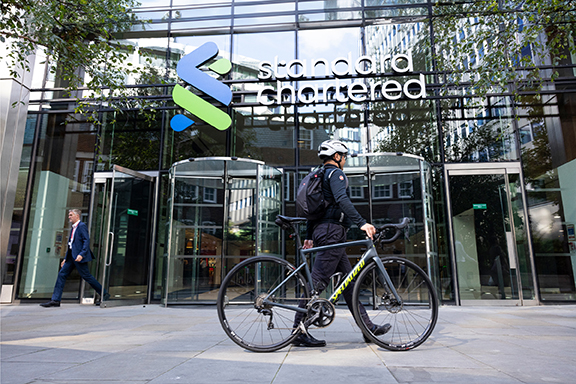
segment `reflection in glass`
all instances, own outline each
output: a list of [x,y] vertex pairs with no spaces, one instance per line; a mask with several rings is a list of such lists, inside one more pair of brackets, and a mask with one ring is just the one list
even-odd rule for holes
[[[179,82],[181,81],[176,72],[176,66],[182,57],[190,53],[202,45],[208,42],[214,42],[219,49],[218,55],[200,68],[204,68],[212,62],[221,58],[230,59],[230,35],[206,35],[192,36],[180,35],[178,34],[170,40],[170,61],[169,66],[170,70],[169,75],[170,82]],[[214,72],[208,70],[205,73],[215,77],[219,76]]]
[[[380,0],[368,0],[366,2],[366,6],[364,13],[366,19],[375,19],[397,17],[406,17],[423,16],[429,12],[426,7],[392,8],[384,6],[385,7],[377,7],[387,3]],[[396,2],[400,4],[421,3],[425,2],[422,0],[401,0]],[[367,7],[371,5],[376,5],[372,7]]]
[[178,110],[170,110],[165,112],[166,116],[165,119],[164,150],[163,167],[169,168],[172,163],[192,157],[201,157],[224,156],[226,152],[226,131],[220,131],[206,124],[197,123],[179,133],[169,127],[170,120]]
[[[368,157],[362,156],[350,158],[344,170],[348,177],[352,202],[362,217],[378,227],[388,223],[398,223],[405,217],[411,218],[411,222],[406,237],[401,237],[392,244],[377,245],[378,251],[382,256],[393,254],[402,255],[421,266],[429,275],[435,285],[440,288],[440,275],[438,269],[437,245],[434,239],[436,225],[432,208],[432,197],[431,168],[420,158],[413,156],[399,156],[395,154],[377,154]],[[353,226],[347,234],[349,240],[365,239],[365,233]],[[347,249],[347,254],[353,258],[359,258],[364,251],[359,247]]]
[[516,146],[513,129],[513,119],[508,97],[491,97],[484,100],[462,97],[455,99],[447,99],[442,101],[442,111],[445,122],[443,126],[445,144],[444,146],[446,161],[459,162],[485,162],[494,161],[517,160],[519,155]]
[[526,300],[535,298],[535,293],[532,266],[530,262],[530,258],[529,235],[527,227],[528,223],[523,204],[524,200],[522,195],[520,175],[516,174],[508,174],[509,181],[510,197],[511,205],[512,221],[516,245],[516,252],[518,256],[518,268],[520,275],[523,298]]
[[[168,39],[164,37],[162,38],[144,38],[120,40],[121,44],[133,47],[134,53],[129,56],[131,65],[139,67],[143,69],[140,74],[136,77],[131,76],[127,79],[126,84],[160,84],[165,77],[166,69],[166,55],[168,48]],[[140,92],[140,96],[144,95],[142,90],[136,89],[133,92]],[[151,92],[155,91],[155,87],[145,88]],[[163,88],[159,88],[160,93]]]
[[263,61],[274,62],[276,55],[279,61],[283,60],[287,62],[294,59],[294,42],[295,36],[294,32],[270,32],[268,33],[254,33],[238,34],[234,35],[234,54],[232,58],[233,66],[232,79],[257,78],[258,70],[258,64]]
[[373,150],[385,152],[401,152],[421,156],[429,162],[438,161],[439,157],[439,150],[436,120],[434,110],[434,102],[430,100],[400,100],[393,103],[387,102],[379,102],[371,103],[370,118],[370,129]]
[[[428,71],[432,70],[432,62],[429,50],[429,31],[424,22],[418,22],[416,23],[394,24],[387,24],[371,26],[366,28],[367,41],[366,48],[367,55],[372,57],[378,62],[379,73],[389,73],[393,71],[391,60],[392,56],[399,54],[403,54],[410,55],[414,72]],[[384,67],[381,66],[383,61]]]
[[[106,257],[101,257],[100,268],[106,262],[104,276],[101,281],[103,288],[109,292],[111,301],[118,300],[135,300],[139,302],[145,302],[148,294],[148,273],[152,227],[152,196],[154,185],[153,181],[136,178],[115,170],[113,181],[113,194],[106,203],[101,206],[107,216],[110,211],[109,223],[102,232],[101,239],[105,238],[108,230],[114,236],[109,238],[111,244],[105,251]],[[91,235],[96,236],[96,227]]]
[[258,254],[270,254],[280,256],[282,255],[281,238],[281,229],[275,223],[276,216],[281,214],[282,200],[282,174],[277,169],[264,166],[259,166],[259,179],[258,183],[259,187],[258,206],[258,231],[259,235]]
[[[526,185],[530,227],[540,298],[546,301],[563,301],[576,299],[576,243],[573,232],[576,215],[575,199],[576,189],[575,181],[576,167],[576,137],[573,124],[576,99],[573,92],[545,95],[525,95],[519,100],[523,108],[519,110],[518,126],[520,130],[520,139],[524,181]],[[563,71],[573,71],[567,68]]]
[[281,172],[260,162],[246,159],[213,158],[178,162],[171,169],[171,198],[168,234],[170,241],[167,253],[167,278],[165,298],[169,303],[184,302],[215,302],[221,280],[238,262],[257,254],[271,254],[280,256],[280,229],[273,221],[281,208]]
[[160,128],[162,112],[145,112],[154,116],[150,118],[136,111],[126,111],[124,112],[107,112],[103,114],[101,132],[101,145],[97,163],[98,170],[110,170],[114,164],[137,170],[144,170],[157,169],[160,149]]
[[271,109],[267,107],[244,107],[236,108],[235,121],[231,129],[234,139],[232,155],[235,156],[260,160],[271,166],[291,166],[294,162],[294,126],[293,107],[279,107]]
[[[59,268],[60,262],[65,258],[66,242],[70,234],[70,225],[68,221],[68,209],[77,208],[83,210],[82,221],[86,222],[91,190],[92,173],[94,164],[94,152],[97,137],[93,126],[87,122],[67,122],[67,114],[51,114],[42,116],[37,153],[32,154],[32,161],[36,162],[34,179],[34,185],[30,186],[32,194],[24,252],[22,259],[21,273],[17,297],[22,298],[47,299],[51,297]],[[72,273],[68,279],[64,289],[63,299],[79,299],[80,279],[78,273]]]
[[219,270],[219,257],[221,253],[223,237],[222,228],[224,214],[223,210],[224,194],[222,180],[217,178],[185,177],[179,177],[173,181],[173,196],[171,220],[171,245],[169,249],[172,254],[169,259],[168,296],[168,301],[211,301],[216,299],[216,290],[220,281]]
[[361,132],[364,126],[364,115],[361,105],[349,103],[344,105],[338,104],[317,105],[311,106],[299,107],[299,122],[300,127],[298,141],[298,146],[300,150],[300,161],[301,165],[312,166],[319,165],[320,161],[317,153],[318,147],[323,141],[331,139],[341,141],[345,143],[351,153],[355,154],[363,152],[361,139]]
[[234,13],[237,14],[260,13],[267,13],[285,11],[293,11],[295,8],[295,2],[288,2],[284,3],[260,4],[256,5],[244,4],[239,4],[235,6]]
[[517,273],[516,248],[509,210],[507,187],[504,173],[503,174],[450,176],[450,190],[453,210],[452,217],[460,296],[461,300],[486,300],[519,299]]

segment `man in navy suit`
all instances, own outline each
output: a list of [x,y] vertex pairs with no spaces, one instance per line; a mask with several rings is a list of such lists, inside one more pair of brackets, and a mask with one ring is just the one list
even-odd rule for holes
[[[51,301],[41,304],[42,307],[59,307],[65,283],[68,276],[75,267],[83,279],[92,286],[92,287],[98,294],[102,295],[102,286],[90,273],[87,263],[93,259],[93,255],[89,248],[89,234],[86,224],[80,221],[80,216],[81,212],[78,208],[69,211],[68,217],[72,227],[65,259],[61,262],[61,268],[58,275]],[[110,295],[104,290],[104,297],[105,299]]]

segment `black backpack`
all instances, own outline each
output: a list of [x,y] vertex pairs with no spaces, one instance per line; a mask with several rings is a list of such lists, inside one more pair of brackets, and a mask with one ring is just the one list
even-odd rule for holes
[[[323,166],[315,169],[306,176],[304,178],[298,187],[296,199],[296,208],[297,216],[305,218],[308,220],[316,220],[320,218],[324,215],[326,208],[329,204],[329,202],[325,200],[322,189],[325,171]],[[336,170],[336,168],[330,172],[330,176]]]

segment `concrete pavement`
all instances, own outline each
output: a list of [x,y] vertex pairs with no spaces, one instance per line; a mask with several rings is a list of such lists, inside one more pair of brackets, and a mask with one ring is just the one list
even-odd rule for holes
[[0,383],[5,384],[41,383],[46,384],[126,383],[133,384],[202,383],[324,383],[514,383],[576,383],[576,306],[504,307],[441,307],[438,324],[430,339],[417,349],[406,352],[391,352],[365,342],[346,307],[339,307],[334,323],[327,328],[313,331],[313,336],[327,340],[327,347],[317,349],[289,347],[273,353],[259,354],[243,350],[226,337],[218,321],[215,306],[164,307],[156,305],[105,308],[65,303],[59,308],[41,308],[37,304],[0,305],[1,318]]

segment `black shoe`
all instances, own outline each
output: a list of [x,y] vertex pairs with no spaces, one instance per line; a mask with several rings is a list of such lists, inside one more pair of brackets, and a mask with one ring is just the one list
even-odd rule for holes
[[109,293],[105,293],[102,300],[102,298],[95,300],[94,305],[96,306],[100,306],[102,301],[109,301],[110,295]]
[[46,308],[51,307],[60,307],[60,302],[58,301],[51,300],[51,301],[44,303],[43,303],[39,305]]
[[[376,336],[382,335],[388,333],[391,328],[391,324],[387,323],[383,325],[373,325],[371,332]],[[364,339],[366,343],[370,343],[372,342],[367,336],[363,334]]]
[[296,346],[309,347],[323,347],[327,344],[325,340],[318,340],[308,334],[308,335],[304,334],[300,334],[292,343]]

